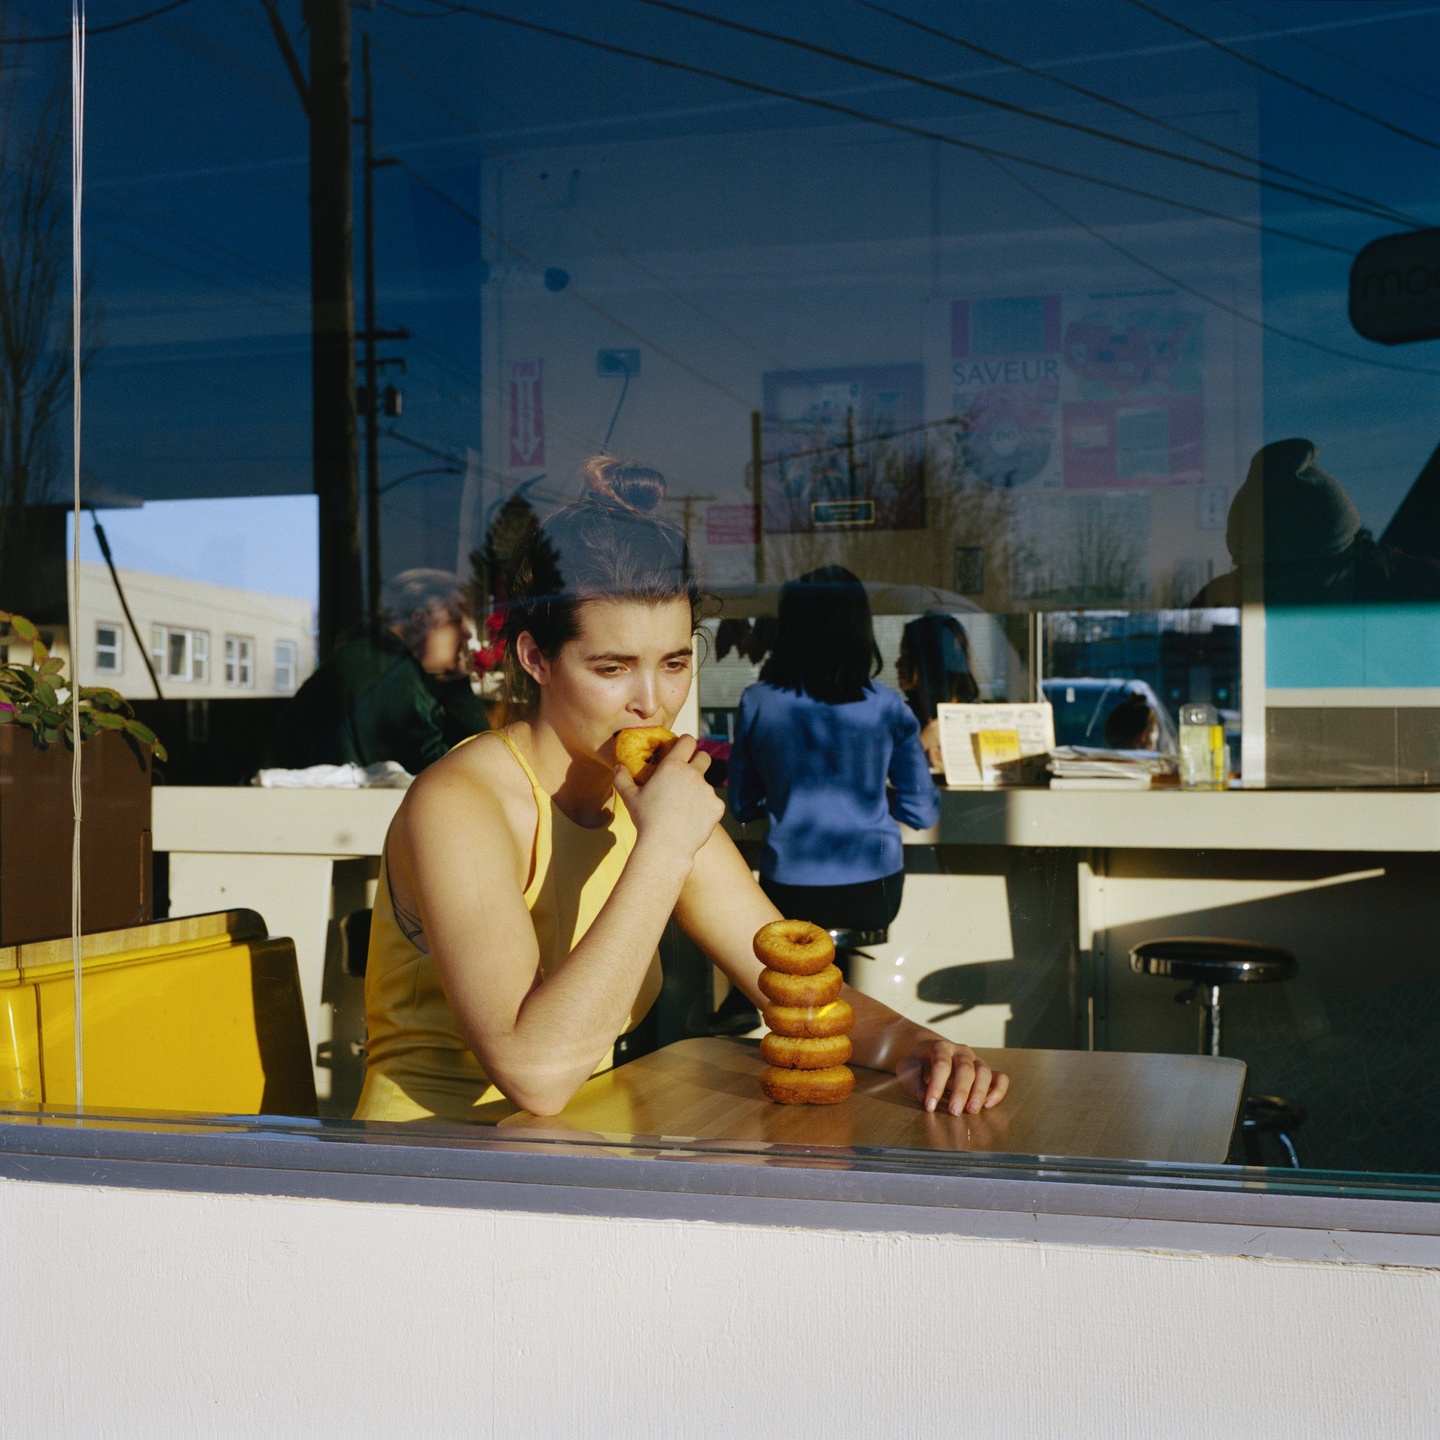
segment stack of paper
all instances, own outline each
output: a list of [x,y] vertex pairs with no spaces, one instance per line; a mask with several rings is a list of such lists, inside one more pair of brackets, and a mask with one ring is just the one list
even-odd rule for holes
[[1148,789],[1155,775],[1174,773],[1176,766],[1175,757],[1150,751],[1126,751],[1079,747],[1061,747],[1051,752],[1048,763],[1052,789]]

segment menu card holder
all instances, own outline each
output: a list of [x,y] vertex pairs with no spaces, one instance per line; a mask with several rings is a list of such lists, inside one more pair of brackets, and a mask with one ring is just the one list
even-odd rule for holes
[[[1015,703],[939,704],[937,711],[943,767],[947,786],[991,786],[1024,782],[1036,768],[1013,762],[1047,754],[1054,746],[1053,709],[1048,702]],[[1010,763],[997,763],[1003,751]]]

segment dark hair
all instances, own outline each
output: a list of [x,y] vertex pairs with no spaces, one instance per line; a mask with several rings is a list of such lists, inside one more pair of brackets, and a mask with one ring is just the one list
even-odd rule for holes
[[1143,694],[1132,692],[1120,701],[1109,713],[1104,721],[1103,732],[1106,745],[1114,749],[1130,750],[1142,748],[1156,717],[1151,705]]
[[780,594],[778,622],[772,652],[761,671],[760,680],[778,688],[806,694],[828,705],[850,703],[863,699],[871,677],[879,671],[882,662],[875,640],[867,593],[858,578],[843,566],[825,566],[784,584]]
[[538,708],[539,688],[516,658],[515,643],[521,634],[529,632],[543,655],[550,657],[579,633],[579,609],[587,601],[614,597],[656,604],[683,597],[690,605],[692,627],[698,623],[701,596],[685,534],[678,526],[652,513],[666,497],[666,481],[657,470],[601,455],[590,458],[582,466],[584,489],[580,498],[529,529],[517,546],[501,632],[505,644],[506,718],[526,718]]
[[938,703],[971,703],[979,698],[979,687],[972,670],[968,639],[964,628],[953,616],[941,614],[919,616],[904,627],[900,647],[900,662],[915,676],[916,688],[906,691],[906,699],[922,728],[936,718]]

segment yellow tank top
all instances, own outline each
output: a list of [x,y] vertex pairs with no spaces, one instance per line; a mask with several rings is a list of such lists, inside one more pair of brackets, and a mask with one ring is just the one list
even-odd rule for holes
[[[451,1012],[432,956],[403,933],[395,918],[385,862],[383,857],[372,918],[365,987],[368,1032],[366,1078],[355,1114],[358,1119],[399,1121],[432,1117],[494,1123],[519,1109],[491,1082],[463,1038]],[[523,897],[535,928],[543,976],[554,974],[581,940],[610,895],[636,842],[633,820],[618,796],[608,825],[584,828],[560,812],[506,732],[496,731],[525,772],[535,796],[538,815],[530,880]],[[661,970],[657,952],[639,988],[625,1030],[632,1029],[645,1016],[661,990]],[[611,1067],[608,1052],[595,1073]]]

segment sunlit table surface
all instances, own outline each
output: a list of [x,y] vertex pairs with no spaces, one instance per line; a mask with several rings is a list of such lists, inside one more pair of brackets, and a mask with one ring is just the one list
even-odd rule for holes
[[1236,1059],[1167,1054],[1011,1049],[979,1050],[987,1063],[1010,1074],[1012,1087],[1003,1103],[975,1117],[924,1113],[891,1074],[855,1066],[857,1086],[847,1101],[827,1106],[781,1106],[765,1098],[758,1081],[765,1066],[755,1041],[718,1038],[682,1040],[586,1082],[559,1116],[541,1118],[522,1111],[500,1123],[510,1128],[617,1136],[706,1138],[797,1145],[974,1151],[1221,1164],[1226,1158],[1244,1084],[1245,1066]]

